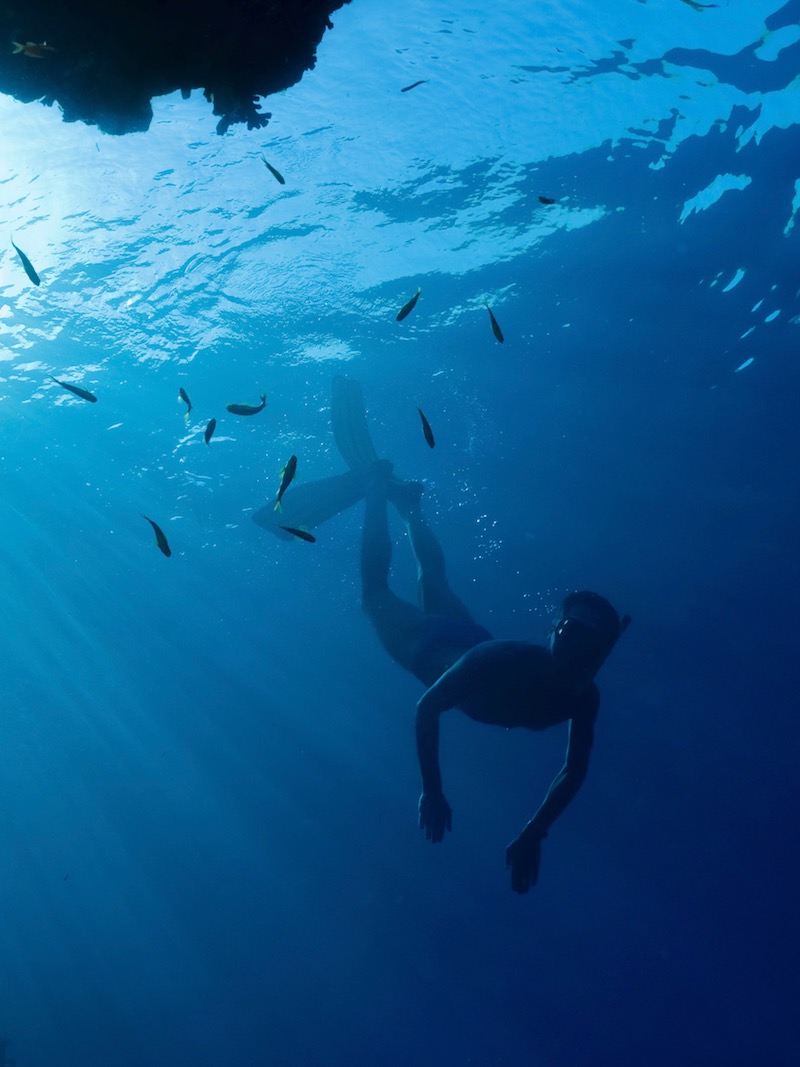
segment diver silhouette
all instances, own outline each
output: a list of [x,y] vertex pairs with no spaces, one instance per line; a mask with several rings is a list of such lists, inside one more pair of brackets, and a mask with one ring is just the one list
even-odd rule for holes
[[[576,794],[586,776],[600,696],[593,679],[631,619],[619,616],[607,599],[591,591],[572,592],[564,600],[545,647],[522,641],[498,640],[476,621],[448,583],[443,551],[421,511],[422,485],[396,479],[391,462],[379,459],[369,433],[359,383],[339,376],[333,380],[332,424],[335,442],[349,469],[346,473],[291,488],[283,499],[284,513],[278,517],[272,502],[255,512],[252,519],[281,538],[291,537],[287,529],[318,525],[364,498],[365,506],[361,548],[362,606],[388,655],[428,687],[416,709],[416,739],[422,782],[418,813],[420,826],[429,841],[440,843],[451,828],[451,810],[443,792],[439,762],[439,720],[442,713],[455,707],[475,721],[507,728],[521,727],[536,731],[569,722],[566,759],[538,810],[505,852],[513,890],[524,894],[537,881],[542,839]],[[399,598],[389,586],[392,548],[388,516],[390,502],[404,520],[418,570],[418,605]]]
[[[586,775],[600,695],[593,679],[631,619],[620,616],[605,598],[591,591],[572,592],[564,600],[546,647],[520,641],[497,640],[476,621],[448,584],[443,552],[420,509],[422,487],[417,483],[396,481],[388,461],[377,461],[365,475],[365,509],[361,556],[362,605],[388,655],[428,687],[416,708],[416,740],[423,787],[419,802],[419,825],[431,842],[440,843],[451,828],[451,810],[443,791],[439,761],[439,717],[444,712],[455,707],[475,721],[498,726],[539,730],[569,722],[567,758],[536,813],[506,850],[506,864],[511,870],[512,890],[524,894],[537,882],[541,844],[553,823],[577,793]],[[387,506],[390,501],[404,520],[417,565],[419,606],[404,601],[391,590],[388,582],[392,555]]]

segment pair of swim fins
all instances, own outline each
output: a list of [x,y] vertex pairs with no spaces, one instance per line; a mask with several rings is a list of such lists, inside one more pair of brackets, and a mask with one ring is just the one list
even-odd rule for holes
[[340,376],[333,378],[331,415],[333,435],[336,445],[349,470],[339,475],[304,483],[294,482],[283,498],[281,511],[276,511],[272,502],[253,513],[253,522],[284,539],[293,537],[281,527],[310,528],[319,525],[357,503],[364,496],[364,471],[379,459],[368,428],[361,387],[357,381]]

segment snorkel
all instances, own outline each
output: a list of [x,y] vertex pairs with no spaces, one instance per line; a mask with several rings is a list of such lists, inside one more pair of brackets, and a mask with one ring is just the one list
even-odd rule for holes
[[625,614],[620,618],[618,634],[612,640],[605,651],[595,662],[592,669],[591,678],[593,679],[600,670],[621,636],[630,624],[631,620],[631,615]]

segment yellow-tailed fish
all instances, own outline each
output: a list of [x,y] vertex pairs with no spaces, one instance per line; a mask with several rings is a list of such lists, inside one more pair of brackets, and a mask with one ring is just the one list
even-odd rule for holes
[[44,58],[46,54],[57,51],[54,47],[49,45],[45,42],[22,42],[12,41],[12,54],[23,54],[32,58]]
[[490,317],[492,332],[499,343],[504,343],[504,336],[500,327],[489,305],[485,301],[485,307],[486,307]]
[[10,240],[21,261],[26,274],[31,282],[38,287],[42,281],[33,266],[31,262],[22,250],[14,243],[13,239]]
[[425,439],[430,448],[435,448],[435,440],[431,426],[422,410],[418,407],[417,409],[421,419],[423,432]]
[[316,543],[316,537],[306,530],[304,529],[286,526],[280,526],[280,528],[300,539],[307,542],[312,543]]
[[87,390],[64,381],[59,380],[52,376],[50,377],[54,382],[75,395],[91,403],[97,402],[97,397]]
[[226,410],[233,414],[241,416],[249,416],[254,415],[263,410],[266,404],[266,394],[261,394],[261,402],[259,405],[241,404],[230,404],[226,406]]
[[188,420],[192,409],[192,404],[190,399],[187,393],[182,386],[179,389],[179,399],[183,401],[187,405],[187,410],[184,417]]
[[166,537],[159,525],[147,516],[146,515],[142,515],[150,524],[155,532],[156,540],[156,544],[160,551],[167,557],[171,556],[171,550]]
[[283,185],[285,184],[285,180],[281,173],[269,163],[266,159],[262,153],[261,158],[267,168],[274,177],[279,183]]
[[295,475],[297,466],[297,457],[293,454],[288,461],[282,472],[282,478],[274,506],[274,510],[282,510],[282,498],[284,493],[291,483]]
[[205,429],[204,434],[204,440],[207,446],[209,444],[210,440],[214,433],[216,426],[216,418],[211,418],[208,423]]
[[414,308],[418,300],[422,290],[419,287],[413,297],[405,303],[396,316],[396,321],[400,322],[405,319]]
[[539,195],[537,198],[540,203],[546,206],[552,205],[556,203],[556,200],[547,196]]

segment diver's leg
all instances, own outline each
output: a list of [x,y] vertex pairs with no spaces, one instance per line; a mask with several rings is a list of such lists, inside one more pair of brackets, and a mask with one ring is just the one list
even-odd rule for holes
[[451,588],[447,579],[444,552],[423,515],[420,502],[422,490],[420,483],[407,482],[399,484],[391,484],[389,491],[392,502],[405,521],[412,549],[417,563],[419,599],[423,612],[430,614],[438,614],[472,621],[472,615],[464,604]]
[[422,610],[396,596],[389,587],[388,581],[392,551],[389,529],[387,496],[391,467],[388,463],[375,464],[367,478],[364,522],[361,552],[362,607],[370,619],[383,646],[391,657],[408,670],[413,672],[415,645],[425,628],[426,616]]

